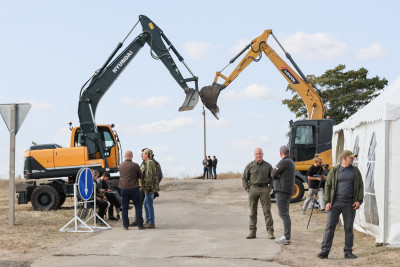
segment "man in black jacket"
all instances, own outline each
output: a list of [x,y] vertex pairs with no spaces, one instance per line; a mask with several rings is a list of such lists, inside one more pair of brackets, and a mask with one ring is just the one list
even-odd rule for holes
[[289,156],[290,152],[288,146],[280,146],[280,157],[283,159],[275,166],[272,176],[274,180],[274,189],[276,196],[276,201],[278,208],[279,215],[283,221],[284,231],[283,236],[275,241],[279,244],[289,245],[291,242],[291,221],[289,213],[289,206],[292,196],[294,192],[295,178],[295,165],[293,161]]
[[218,179],[217,178],[216,170],[218,161],[216,157],[214,156],[213,155],[212,166],[213,173],[214,175],[214,179]]

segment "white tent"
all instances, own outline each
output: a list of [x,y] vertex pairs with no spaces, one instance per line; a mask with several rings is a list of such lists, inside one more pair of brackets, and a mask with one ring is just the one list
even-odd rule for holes
[[355,228],[360,231],[375,236],[376,242],[394,246],[400,246],[400,174],[397,174],[397,167],[400,167],[400,77],[382,93],[367,105],[341,124],[335,126],[332,146],[334,166],[340,164],[340,153],[345,149],[359,153],[353,164],[359,167],[363,177],[364,185],[364,203],[356,213]]

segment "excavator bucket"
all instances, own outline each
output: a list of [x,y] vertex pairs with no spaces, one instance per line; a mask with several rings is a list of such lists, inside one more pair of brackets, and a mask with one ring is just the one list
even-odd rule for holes
[[199,95],[198,90],[188,88],[188,90],[186,93],[186,97],[184,102],[180,108],[179,107],[179,111],[188,111],[193,109],[196,105],[199,99]]
[[217,105],[217,100],[221,90],[225,88],[224,86],[216,83],[212,84],[214,85],[203,87],[200,91],[200,97],[203,103],[211,112],[217,119],[219,119],[217,114],[219,113],[219,108]]

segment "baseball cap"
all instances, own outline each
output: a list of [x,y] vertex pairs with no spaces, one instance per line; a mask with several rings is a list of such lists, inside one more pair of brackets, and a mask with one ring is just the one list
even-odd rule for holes
[[144,150],[143,153],[148,155],[151,156],[153,155],[153,151],[150,149],[148,148]]
[[341,154],[341,158],[346,157],[357,157],[357,154],[354,153],[349,150],[344,150]]

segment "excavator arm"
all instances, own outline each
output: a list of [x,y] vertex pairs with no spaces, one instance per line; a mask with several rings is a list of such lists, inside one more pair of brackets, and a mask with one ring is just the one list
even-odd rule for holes
[[[288,52],[286,52],[270,30],[266,30],[261,35],[256,38],[237,55],[236,55],[222,71],[217,72],[213,84],[210,86],[203,87],[200,92],[200,96],[204,105],[218,118],[219,109],[217,105],[217,99],[221,90],[225,89],[250,63],[259,61],[263,53],[268,57],[275,66],[303,100],[307,108],[308,114],[308,119],[321,119],[324,117],[325,111],[322,100],[304,75],[293,60]],[[272,35],[284,51],[286,55],[298,72],[298,74],[267,44],[267,40],[270,35]],[[250,49],[230,75],[227,77],[221,73],[225,68],[231,64],[246,51]],[[221,78],[226,81],[222,84],[217,84],[218,78]]]
[[[178,111],[192,110],[197,103],[199,95],[198,92],[198,79],[190,70],[186,65],[182,57],[167,38],[158,26],[147,17],[141,15],[138,22],[134,26],[122,42],[120,42],[107,60],[103,65],[82,88],[79,100],[78,113],[81,128],[83,132],[84,142],[88,149],[89,156],[99,152],[101,156],[105,161],[104,150],[102,143],[102,138],[96,126],[95,117],[97,106],[103,96],[146,42],[150,47],[153,58],[161,60],[184,91],[186,95],[185,101]],[[139,22],[141,23],[143,30],[118,56],[115,56],[129,35]],[[192,77],[184,79],[169,52],[170,48],[174,52],[179,59],[191,73]],[[195,82],[195,89],[189,88],[186,82]],[[169,46],[165,46],[164,41]]]

